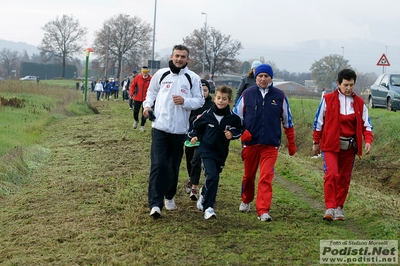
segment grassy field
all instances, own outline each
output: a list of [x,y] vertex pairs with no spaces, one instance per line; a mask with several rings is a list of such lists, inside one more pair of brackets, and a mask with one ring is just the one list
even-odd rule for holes
[[[322,159],[312,159],[312,124],[318,100],[289,99],[294,117],[298,154],[289,158],[285,145],[281,149],[276,168],[277,176],[274,181],[274,195],[271,211],[272,223],[263,223],[258,220],[253,202],[249,213],[239,213],[241,179],[243,167],[240,157],[240,141],[232,141],[226,167],[222,173],[215,209],[218,218],[212,221],[204,220],[202,214],[184,191],[187,175],[185,164],[181,165],[179,188],[176,198],[178,209],[173,211],[163,210],[162,219],[154,220],[150,218],[147,203],[147,186],[151,136],[151,128],[148,122],[144,133],[132,128],[133,118],[126,102],[118,101],[97,102],[91,94],[92,109],[82,104],[82,93],[73,89],[51,84],[34,85],[23,87],[18,83],[8,86],[0,85],[0,97],[26,99],[25,106],[19,108],[2,106],[0,121],[8,131],[2,131],[1,145],[9,145],[1,151],[0,186],[0,264],[5,265],[319,265],[319,241],[326,239],[383,239],[392,240],[399,239],[400,224],[399,219],[399,181],[397,148],[399,127],[397,113],[376,109],[370,111],[375,134],[372,154],[356,160],[352,182],[346,208],[346,222],[322,222],[323,198]],[[41,106],[39,114],[32,116],[33,105]],[[11,115],[19,119],[7,122]],[[17,136],[18,131],[27,132]]]
[[[83,80],[71,80],[67,79],[63,80],[64,79],[60,79],[58,80],[42,80],[41,79],[40,84],[50,85],[53,86],[66,87],[71,89],[75,89],[76,83],[77,81],[81,82]],[[88,82],[91,82],[89,79]]]

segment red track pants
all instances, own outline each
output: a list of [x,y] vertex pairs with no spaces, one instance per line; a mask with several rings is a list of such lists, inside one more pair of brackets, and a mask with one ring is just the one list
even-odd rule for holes
[[354,163],[355,157],[355,152],[353,148],[348,149],[350,150],[342,150],[339,152],[323,152],[322,154],[324,162],[324,170],[325,174],[324,179],[324,194],[326,209],[331,208],[343,207],[345,201],[347,196],[350,184],[351,179],[351,175]]
[[258,165],[260,165],[260,175],[258,183],[258,187],[256,203],[256,211],[258,216],[264,213],[268,213],[269,212],[272,199],[272,182],[274,175],[274,166],[276,162],[278,154],[278,147],[271,146],[254,145],[256,146],[247,146],[242,149],[242,158],[244,162],[244,175],[242,181],[242,201],[247,204],[253,201],[255,192],[255,178],[257,171]]

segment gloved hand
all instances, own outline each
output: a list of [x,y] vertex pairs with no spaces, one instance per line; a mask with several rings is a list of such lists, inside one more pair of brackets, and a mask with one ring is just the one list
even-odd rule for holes
[[241,141],[246,142],[248,142],[252,140],[252,136],[250,132],[246,129],[241,136]]
[[296,152],[296,145],[295,140],[294,127],[290,127],[292,128],[284,128],[284,130],[286,137],[288,141],[288,151],[290,156],[293,156]]
[[295,142],[288,142],[288,147],[289,155],[292,156],[296,153],[296,146]]

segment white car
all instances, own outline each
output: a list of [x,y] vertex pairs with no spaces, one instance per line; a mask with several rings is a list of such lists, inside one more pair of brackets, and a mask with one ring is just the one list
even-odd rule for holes
[[36,81],[37,77],[35,76],[26,76],[22,78],[20,78],[20,80],[35,81]]

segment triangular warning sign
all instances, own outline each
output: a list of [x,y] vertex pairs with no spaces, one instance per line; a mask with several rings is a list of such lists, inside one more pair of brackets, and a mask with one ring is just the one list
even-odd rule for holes
[[377,64],[379,66],[390,66],[390,64],[385,54],[382,54],[382,55]]

